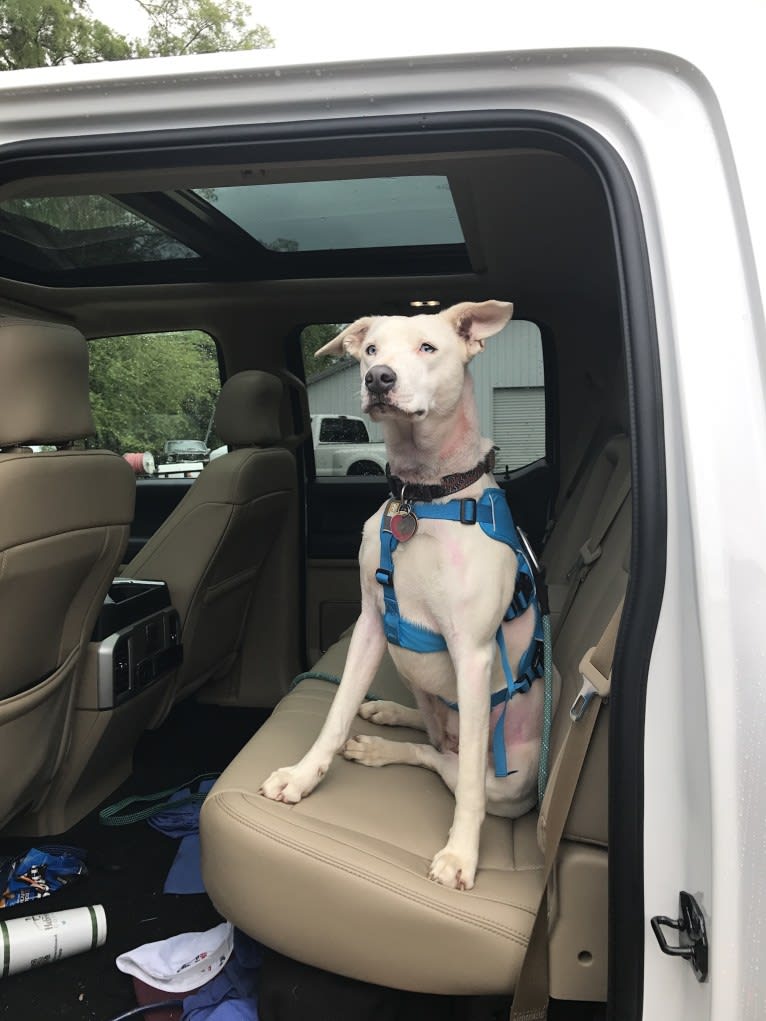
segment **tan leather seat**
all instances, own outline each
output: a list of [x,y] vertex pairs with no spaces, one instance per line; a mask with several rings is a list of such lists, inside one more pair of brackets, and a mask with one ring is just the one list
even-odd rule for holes
[[[166,580],[173,604],[180,615],[184,656],[156,725],[172,704],[193,692],[207,681],[221,678],[232,669],[245,638],[245,626],[259,574],[266,560],[294,521],[297,480],[295,457],[287,450],[277,446],[281,439],[280,418],[283,384],[270,373],[253,370],[234,374],[222,387],[215,414],[215,431],[230,451],[207,465],[173,513],[121,573],[128,578]],[[279,589],[271,589],[268,600],[279,600]]]
[[107,451],[63,449],[32,453],[31,445],[62,445],[94,433],[89,402],[87,344],[73,327],[9,318],[0,320],[0,761],[3,779],[0,788],[0,825],[41,798],[66,747],[70,714],[83,651],[125,548],[134,509],[135,480],[125,460]]
[[[437,776],[414,766],[361,767],[338,756],[318,789],[295,807],[260,798],[258,786],[273,769],[299,760],[318,733],[336,689],[329,682],[310,678],[297,685],[219,779],[202,808],[201,829],[205,886],[218,910],[243,930],[289,957],[351,977],[398,988],[442,994],[503,994],[513,992],[543,883],[535,812],[513,822],[488,816],[483,827],[478,877],[473,891],[448,891],[426,879],[430,859],[444,844],[454,809],[453,797]],[[607,959],[607,710],[601,713],[569,818],[550,895],[550,989],[558,999],[606,999]],[[578,666],[583,653],[597,641],[625,591],[630,538],[630,504],[625,502],[603,542],[602,552],[578,590],[558,636],[553,657],[562,677],[562,691],[552,736],[551,764],[554,772],[565,734],[568,711],[580,687]],[[371,686],[372,696],[408,701],[388,655]],[[314,673],[338,677],[349,645],[346,636],[315,664]],[[424,735],[397,728],[381,728],[357,718],[351,730],[405,740],[424,740]]]
[[584,576],[600,556],[603,542],[616,521],[620,510],[629,497],[631,482],[630,445],[627,435],[621,432],[609,436],[587,461],[581,478],[559,510],[555,525],[540,560],[545,568],[554,638],[558,635]]

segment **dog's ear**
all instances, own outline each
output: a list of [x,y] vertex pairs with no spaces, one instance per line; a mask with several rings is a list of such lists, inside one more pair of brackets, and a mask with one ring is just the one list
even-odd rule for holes
[[332,340],[326,344],[315,353],[315,357],[332,355],[338,357],[346,353],[359,360],[361,356],[360,348],[375,318],[370,316],[359,319],[347,327]]
[[490,300],[479,303],[465,302],[454,305],[439,314],[448,321],[466,344],[467,361],[484,350],[484,340],[500,331],[511,319],[513,312],[513,304],[509,302]]

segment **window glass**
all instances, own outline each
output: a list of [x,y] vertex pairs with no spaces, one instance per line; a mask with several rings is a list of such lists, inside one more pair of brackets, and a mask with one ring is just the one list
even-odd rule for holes
[[[538,326],[526,321],[513,319],[501,332],[487,340],[484,352],[472,360],[469,366],[473,379],[482,435],[491,438],[496,448],[496,473],[504,475],[544,457],[546,452],[545,399],[542,340]],[[360,414],[360,383],[358,363],[352,358],[316,358],[316,351],[341,331],[346,324],[315,324],[304,329],[301,338],[312,426],[317,476],[384,474],[386,459],[381,426]]]
[[221,384],[217,348],[209,335],[198,330],[101,338],[90,342],[90,393],[96,432],[92,445],[112,450],[127,458],[138,475],[160,477],[183,477],[197,474],[221,445],[213,432],[212,419]]
[[365,443],[369,442],[368,432],[364,422],[342,416],[325,418],[321,421],[321,427],[318,438],[320,442],[353,443]]
[[115,198],[103,195],[82,195],[14,198],[0,202],[0,236],[4,236],[5,255],[24,264],[47,269],[62,270],[130,263],[139,263],[178,259],[196,259],[199,255],[168,233],[124,206]]
[[434,175],[284,183],[203,189],[198,193],[269,249],[281,251],[310,251],[412,246],[463,244],[464,240],[447,177]]

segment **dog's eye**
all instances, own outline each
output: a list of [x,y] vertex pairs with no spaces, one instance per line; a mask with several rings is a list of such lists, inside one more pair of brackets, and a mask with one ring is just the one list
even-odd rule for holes
[[372,357],[377,353],[377,347],[373,344],[371,344],[366,347],[365,352],[366,355]]
[[427,353],[434,353],[437,349],[429,343],[425,342],[420,345],[420,351]]

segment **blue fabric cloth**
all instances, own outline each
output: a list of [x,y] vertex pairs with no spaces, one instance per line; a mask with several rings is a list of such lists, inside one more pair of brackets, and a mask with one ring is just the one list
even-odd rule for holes
[[[169,807],[149,819],[151,826],[169,837],[182,838],[177,855],[170,869],[162,892],[169,894],[192,894],[205,892],[201,874],[199,827],[199,819],[201,804],[188,802],[175,809]],[[170,802],[182,801],[190,796],[190,790],[186,788],[171,795]],[[208,793],[216,780],[209,779],[201,782],[198,789],[203,793]]]
[[[175,808],[167,807],[148,818],[149,824],[162,833],[170,837],[180,838],[199,831],[199,819],[201,803],[187,802]],[[171,805],[175,802],[182,802],[190,797],[191,792],[188,787],[175,792],[169,799]],[[202,793],[208,793],[216,780],[207,779],[200,782],[198,790]]]
[[234,949],[229,961],[221,973],[199,990],[185,998],[182,1021],[258,1021],[257,998],[258,975],[262,958],[259,944],[235,928],[234,937]]
[[205,892],[201,872],[201,854],[199,833],[188,835],[182,839],[176,856],[167,875],[163,890],[167,894],[192,894]]

